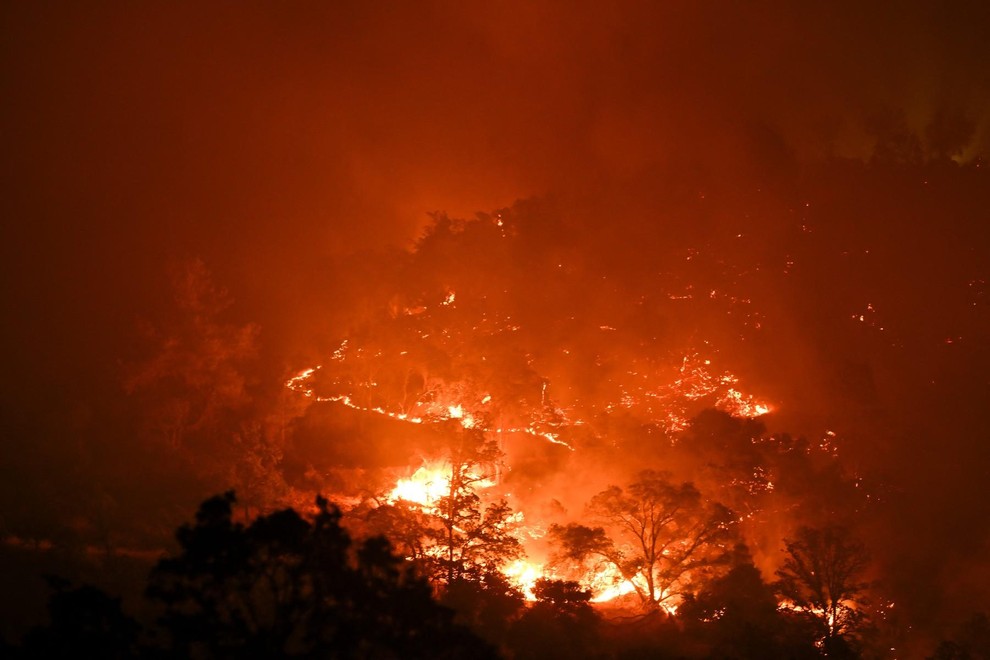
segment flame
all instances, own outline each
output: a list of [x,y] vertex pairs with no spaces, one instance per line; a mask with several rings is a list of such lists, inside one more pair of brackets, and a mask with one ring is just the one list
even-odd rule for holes
[[459,404],[447,406],[447,410],[449,419],[460,420],[461,426],[467,429],[475,428],[477,424],[474,416],[464,410],[463,406]]
[[637,588],[633,581],[624,577],[615,565],[608,564],[581,581],[582,585],[592,591],[592,602],[599,603],[607,602],[624,595],[635,592]]
[[424,465],[416,470],[409,478],[399,480],[396,485],[386,498],[389,503],[394,503],[399,500],[403,500],[415,503],[425,507],[430,507],[439,499],[449,493],[450,487],[450,467],[445,465],[438,467]]
[[[574,450],[561,436],[569,430],[586,424],[583,418],[618,409],[632,410],[673,432],[685,429],[692,414],[701,406],[714,406],[737,417],[756,418],[771,412],[771,406],[742,391],[736,375],[713,364],[717,351],[689,350],[667,367],[655,360],[632,359],[624,373],[618,373],[613,383],[615,398],[596,404],[563,405],[550,396],[550,378],[542,377],[539,405],[533,402],[528,419],[516,417],[512,427],[494,423],[504,402],[494,401],[491,393],[471,389],[469,378],[424,389],[415,402],[378,403],[388,399],[374,377],[355,385],[344,362],[370,355],[376,360],[388,358],[382,351],[351,348],[345,339],[331,355],[327,368],[331,390],[318,392],[314,383],[323,365],[306,368],[286,381],[286,387],[315,401],[336,403],[360,412],[379,415],[412,424],[456,423],[466,429],[495,434],[523,434]],[[445,462],[426,462],[408,476],[397,480],[385,500],[392,504],[401,501],[413,504],[426,513],[435,512],[439,501],[451,493],[451,466]],[[643,576],[625,577],[615,565],[603,565],[577,581],[592,594],[592,603],[605,603],[633,593],[646,594],[649,590]],[[536,600],[532,589],[538,579],[554,576],[543,565],[520,558],[502,569],[504,576],[530,600]],[[496,484],[484,474],[469,474],[473,488],[488,488]],[[677,609],[676,597],[662,599],[661,607],[672,614]],[[754,473],[754,478],[766,491],[774,488],[765,475]],[[450,290],[441,305],[453,306],[457,296]],[[603,324],[600,329],[614,334],[622,330]],[[399,347],[397,359],[404,359],[408,352]],[[378,405],[357,403],[364,400],[375,401]],[[518,326],[506,326],[509,331],[518,330]],[[426,340],[432,333],[419,335]]]
[[536,599],[533,589],[537,580],[546,577],[543,566],[520,559],[518,559],[501,570],[511,584],[520,590],[528,601],[535,601]]
[[[410,477],[399,479],[394,487],[385,498],[388,503],[393,504],[400,500],[417,504],[426,509],[431,509],[439,499],[450,494],[451,478],[451,468],[449,464],[442,461],[428,462],[414,471]],[[472,488],[489,488],[497,485],[494,480],[484,475],[472,472],[465,475],[472,481]]]
[[[484,432],[505,433],[521,433],[545,439],[551,443],[563,446],[572,451],[575,449],[568,443],[560,438],[559,434],[549,431],[539,430],[532,426],[525,427],[489,428],[482,426],[474,416],[465,410],[462,404],[452,404],[439,407],[431,406],[432,413],[420,416],[386,410],[381,407],[371,407],[358,405],[348,394],[334,395],[318,395],[308,383],[323,366],[319,365],[301,371],[294,377],[288,379],[285,384],[287,388],[315,401],[337,403],[356,411],[381,415],[398,421],[419,424],[429,421],[433,422],[453,419],[458,420],[462,427],[468,429],[478,429]],[[491,395],[485,395],[481,403],[485,405],[491,401]],[[572,423],[576,426],[584,424],[580,419]]]
[[735,416],[739,417],[756,418],[770,413],[773,410],[769,404],[756,402],[754,398],[743,394],[738,390],[733,388],[729,388],[724,396],[718,401],[717,406]]
[[[698,402],[705,402],[738,417],[755,418],[772,412],[773,406],[739,390],[739,378],[729,371],[715,369],[712,357],[707,357],[698,350],[690,350],[682,356],[674,374],[634,360],[619,383],[616,398],[603,406],[605,412],[621,409],[633,410],[674,432],[685,430]],[[338,403],[357,411],[377,414],[401,421],[417,423],[457,420],[465,429],[475,429],[488,433],[522,433],[575,450],[561,435],[561,430],[584,425],[577,409],[557,406],[547,395],[549,380],[543,378],[541,396],[542,410],[534,412],[530,423],[510,428],[493,428],[484,424],[485,415],[478,415],[471,411],[488,410],[494,405],[491,394],[486,393],[474,401],[442,401],[427,397],[412,404],[409,412],[392,410],[379,406],[363,406],[357,403],[353,392],[329,395],[317,394],[311,382],[322,367],[321,365],[303,370],[285,382],[288,388],[316,401]],[[351,349],[345,339],[331,356],[333,362],[344,363],[351,354],[360,359],[362,349]],[[368,382],[360,386],[374,391],[378,383]],[[337,387],[346,386],[346,380],[332,380]],[[595,413],[595,406],[584,413]]]

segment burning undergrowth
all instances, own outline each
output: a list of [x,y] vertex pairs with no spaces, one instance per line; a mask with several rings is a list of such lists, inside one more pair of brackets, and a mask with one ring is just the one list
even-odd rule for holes
[[[623,268],[613,268],[609,251],[543,205],[533,202],[463,222],[439,215],[397,269],[391,294],[355,323],[321,363],[305,368],[286,382],[297,395],[383,429],[365,448],[368,469],[358,481],[338,494],[373,531],[391,536],[409,558],[426,563],[429,573],[447,584],[469,574],[476,581],[495,570],[531,597],[538,578],[576,580],[599,602],[622,599],[672,612],[690,591],[720,570],[733,543],[747,543],[767,570],[775,568],[780,537],[799,521],[829,522],[838,497],[855,512],[868,500],[838,463],[832,436],[815,443],[768,433],[761,420],[776,407],[747,384],[718,341],[747,342],[761,331],[759,308],[740,291],[741,268],[730,263],[712,264],[701,250],[631,252]],[[710,287],[705,274],[716,267],[738,274],[730,289]],[[648,520],[636,517],[645,502],[659,513]]]
[[[725,188],[709,194],[660,195],[625,207],[631,217],[601,222],[605,201],[583,208],[572,200],[533,200],[464,221],[437,214],[411,249],[366,253],[334,261],[327,307],[310,307],[312,326],[324,328],[320,348],[286,366],[277,394],[247,368],[256,331],[199,308],[178,310],[194,320],[189,328],[159,334],[163,348],[132,383],[150,405],[146,432],[190,456],[189,467],[237,487],[247,506],[262,510],[286,502],[302,507],[321,491],[347,509],[345,519],[357,535],[384,534],[447,594],[452,582],[540,599],[549,578],[573,585],[599,608],[631,608],[637,612],[718,612],[718,605],[698,605],[720,582],[750,567],[768,581],[786,558],[781,549],[802,530],[846,524],[867,535],[880,558],[869,569],[878,575],[903,556],[886,556],[887,513],[902,490],[882,480],[888,459],[911,449],[895,443],[925,399],[924,363],[955,356],[982,321],[978,304],[947,345],[936,330],[912,331],[911,311],[878,273],[901,264],[911,250],[871,233],[826,180],[810,202]],[[979,280],[963,262],[939,281],[979,295]],[[918,292],[934,287],[924,273],[901,271]],[[642,506],[677,515],[643,519]],[[954,298],[943,295],[940,310],[951,313]],[[799,602],[776,594],[778,604]],[[217,341],[234,347],[218,353]]]

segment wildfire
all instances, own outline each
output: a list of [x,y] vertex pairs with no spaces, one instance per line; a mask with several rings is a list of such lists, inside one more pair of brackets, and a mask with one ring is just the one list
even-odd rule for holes
[[[614,565],[609,565],[578,580],[582,588],[592,592],[591,602],[600,604],[609,602],[626,595],[637,592],[637,582],[639,587],[645,589],[645,582],[637,575],[631,581],[622,576]],[[502,572],[511,584],[520,590],[528,601],[535,601],[536,597],[533,591],[536,581],[556,576],[544,566],[521,559],[513,562],[503,568]],[[662,604],[663,609],[672,614],[676,612],[677,606],[673,604]]]
[[601,603],[613,600],[621,596],[635,592],[637,588],[633,581],[625,578],[614,565],[607,565],[593,573],[582,581],[583,586],[591,590],[592,594],[592,602]]
[[[386,499],[391,505],[400,500],[417,504],[424,508],[429,509],[441,498],[449,495],[451,484],[451,466],[444,462],[430,462],[417,469],[410,477],[398,480]],[[471,480],[473,488],[489,488],[495,485],[495,481],[483,475],[471,473],[466,476]]]
[[[600,391],[611,393],[598,399],[583,395],[581,387],[566,382],[551,388],[551,375],[561,380],[554,359],[546,359],[546,352],[522,350],[517,354],[503,353],[492,359],[489,338],[516,332],[524,343],[526,330],[509,309],[491,307],[484,296],[458,295],[450,288],[431,300],[418,298],[394,304],[380,331],[341,342],[325,364],[303,370],[285,382],[288,388],[318,402],[332,402],[356,411],[414,424],[453,424],[491,436],[519,434],[575,450],[569,442],[573,429],[612,411],[630,411],[674,433],[687,428],[688,420],[702,408],[715,407],[738,417],[756,418],[771,412],[771,406],[744,392],[736,375],[718,365],[718,352],[706,342],[699,348],[685,346],[682,352],[633,357],[602,347],[592,361],[604,378]],[[434,513],[441,499],[452,495],[452,466],[444,462],[426,462],[408,476],[398,479],[386,498],[389,503],[405,502]],[[578,579],[597,604],[635,593],[651,592],[641,576],[625,577],[615,565],[607,565]],[[551,568],[520,558],[503,567],[502,573],[531,600],[536,600],[532,589],[538,579],[552,577]],[[446,356],[457,367],[453,373],[424,368],[430,355]],[[596,322],[592,326],[611,337],[623,337],[622,325]],[[496,482],[482,474],[468,475],[472,488],[491,488]],[[570,359],[574,346],[559,349]],[[477,385],[508,380],[506,386]],[[677,604],[663,605],[671,613]],[[484,340],[473,344],[475,335]]]
[[[605,409],[621,408],[638,410],[674,431],[686,428],[690,402],[706,400],[735,416],[752,418],[768,414],[772,407],[737,389],[738,378],[727,371],[715,371],[710,360],[695,352],[683,356],[673,379],[665,384],[656,372],[641,374],[636,370],[628,371],[631,376],[617,404],[607,404]],[[455,421],[464,428],[495,434],[526,434],[574,450],[560,435],[560,430],[585,424],[573,411],[554,404],[548,395],[549,380],[544,379],[540,396],[544,414],[535,417],[529,425],[517,427],[487,427],[482,420],[491,419],[492,395],[486,393],[472,404],[463,400],[442,401],[443,397],[418,402],[412,409],[416,412],[398,412],[378,406],[361,406],[350,393],[327,395],[315,392],[313,381],[322,366],[304,369],[285,383],[288,388],[316,401],[337,403],[357,411],[385,416],[398,421],[417,424]],[[427,462],[407,477],[398,479],[385,499],[391,504],[402,501],[414,504],[429,513],[451,490],[451,466],[444,462]],[[592,603],[605,603],[632,593],[645,593],[647,588],[640,576],[626,579],[613,564],[579,578],[579,583],[592,594]],[[543,565],[520,559],[501,569],[506,578],[530,600],[535,600],[533,588],[537,580],[552,576]],[[490,488],[496,482],[482,474],[470,474],[473,488]],[[348,346],[345,340],[332,355],[332,362],[339,364],[348,358]],[[669,613],[676,611],[676,602],[662,605]]]
[[404,500],[428,507],[449,492],[450,486],[450,468],[445,466],[439,467],[424,466],[419,468],[407,479],[400,479],[387,498],[388,503],[393,503],[399,500]]
[[[322,369],[322,365],[301,370],[296,376],[287,380],[285,384],[287,388],[315,401],[325,403],[338,403],[355,411],[380,415],[399,421],[418,424],[448,420],[457,420],[464,429],[479,429],[484,432],[504,434],[521,433],[544,439],[573,451],[573,447],[554,432],[538,429],[533,426],[521,427],[493,428],[483,427],[472,413],[467,411],[461,403],[442,406],[428,406],[422,415],[391,411],[378,406],[373,407],[358,405],[351,396],[346,394],[334,395],[318,395],[309,383],[318,371]],[[481,402],[482,406],[491,402],[491,396],[486,394]],[[579,420],[572,423],[577,426],[584,424]]]
[[772,409],[768,404],[756,402],[752,396],[748,396],[733,388],[729,388],[726,393],[718,402],[717,406],[721,409],[725,410],[738,417],[756,418],[770,413]]
[[449,419],[460,420],[461,425],[465,428],[474,428],[476,425],[476,421],[473,415],[465,411],[462,405],[456,404],[447,407]]
[[[430,462],[416,469],[410,477],[399,479],[386,498],[391,505],[401,500],[419,505],[425,510],[430,510],[439,499],[449,494],[451,469],[446,462]],[[603,603],[637,591],[636,580],[641,581],[638,575],[631,580],[625,578],[614,565],[606,565],[578,580],[581,586],[592,593],[592,602]],[[518,559],[501,568],[501,572],[512,585],[520,590],[528,601],[535,601],[536,597],[533,590],[536,582],[543,578],[553,578],[554,574],[546,566],[524,559]],[[474,487],[487,488],[495,485],[494,481],[475,475],[470,475],[475,480]],[[522,518],[521,512],[515,515]]]
[[[688,404],[705,399],[714,400],[714,406],[737,417],[756,418],[772,412],[771,406],[737,389],[738,377],[727,371],[720,373],[712,371],[710,359],[703,359],[696,352],[684,356],[676,377],[670,383],[648,386],[653,380],[635,370],[627,372],[633,378],[630,384],[622,387],[622,394],[616,403],[607,403],[603,408],[608,411],[618,408],[638,410],[675,433],[685,429],[690,415]],[[322,395],[315,392],[311,381],[321,369],[321,365],[305,369],[286,381],[286,387],[316,401],[338,403],[356,411],[381,415],[399,421],[418,424],[451,420],[457,420],[463,428],[503,434],[522,433],[574,450],[573,446],[561,438],[559,428],[583,426],[585,422],[572,411],[557,407],[550,408],[558,420],[551,425],[534,423],[526,426],[489,428],[462,402],[416,404],[414,413],[392,411],[380,406],[365,406],[358,404],[350,394]],[[332,354],[335,361],[343,361],[347,340]],[[486,393],[475,406],[483,409],[492,404],[492,396]],[[546,380],[542,395],[545,402]],[[640,384],[640,375],[647,380]]]
[[520,590],[528,601],[535,601],[536,599],[533,589],[537,580],[547,577],[544,573],[544,567],[521,559],[513,562],[504,568],[502,571],[511,584]]

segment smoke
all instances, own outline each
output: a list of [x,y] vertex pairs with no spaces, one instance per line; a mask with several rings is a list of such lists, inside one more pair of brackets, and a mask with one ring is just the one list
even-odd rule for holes
[[755,170],[785,184],[793,162],[832,155],[869,157],[879,140],[916,139],[924,149],[968,159],[985,151],[988,79],[980,65],[985,9],[921,4],[865,8],[854,2],[821,8],[683,3],[582,4],[510,2],[484,7],[439,3],[342,3],[302,10],[262,5],[244,8],[107,4],[85,10],[69,6],[4,8],[5,153],[10,154],[4,215],[14,219],[4,261],[11,305],[40,314],[49,301],[78,326],[90,319],[131,314],[167,258],[201,256],[269,318],[285,318],[297,304],[282,304],[285,290],[315,287],[313,271],[331,255],[382,245],[409,245],[434,209],[465,217],[535,195],[582,191],[669,167],[695,167],[737,182]]

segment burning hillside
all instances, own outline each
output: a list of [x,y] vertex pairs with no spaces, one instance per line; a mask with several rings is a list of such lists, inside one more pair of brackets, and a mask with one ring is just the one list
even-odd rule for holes
[[683,430],[688,416],[710,406],[739,416],[756,417],[770,412],[770,406],[741,391],[738,379],[722,363],[727,362],[706,336],[706,331],[725,332],[724,327],[706,327],[702,315],[726,315],[723,323],[739,333],[750,332],[751,302],[713,290],[695,297],[693,283],[683,284],[683,264],[673,263],[634,283],[615,276],[586,248],[568,244],[564,228],[555,236],[544,227],[528,225],[544,221],[538,210],[520,208],[520,220],[508,213],[457,223],[439,217],[398,277],[395,294],[339,344],[326,363],[306,369],[290,380],[287,386],[319,401],[335,401],[356,409],[413,422],[457,417],[467,429],[477,425],[488,431],[535,434],[553,442],[569,429],[620,409],[667,430]]
[[[990,382],[990,221],[987,8],[979,3],[792,3],[788,6],[650,1],[469,3],[430,1],[293,4],[9,3],[0,8],[5,180],[4,300],[0,542],[12,587],[0,620],[0,643],[17,638],[46,611],[36,575],[57,573],[110,585],[130,603],[143,588],[120,567],[176,548],[172,533],[197,503],[214,494],[178,542],[216,538],[254,545],[229,586],[257,585],[256,568],[302,567],[289,591],[331,584],[330,568],[363,585],[340,596],[396,595],[377,613],[352,608],[344,619],[358,626],[415,609],[434,617],[430,624],[392,627],[394,654],[418,630],[442,631],[457,649],[464,624],[514,658],[686,656],[817,657],[926,655],[941,638],[974,656],[987,626],[976,614],[988,597]],[[344,547],[330,563],[310,560],[328,538]],[[199,580],[165,561],[171,586]],[[59,604],[91,593],[53,584]],[[438,598],[457,612],[458,621],[425,604]],[[336,635],[332,617],[304,634]],[[308,611],[333,610],[325,598]]]
[[[451,554],[484,545],[477,538],[497,532],[519,543],[505,555],[486,556],[484,566],[495,568],[531,597],[538,578],[576,579],[600,603],[624,594],[638,594],[640,602],[674,611],[689,587],[711,573],[734,541],[751,543],[771,570],[774,565],[772,532],[796,523],[789,511],[807,492],[795,483],[836,460],[830,443],[797,446],[788,438],[771,437],[757,420],[772,411],[771,405],[749,392],[713,339],[732,336],[740,344],[761,333],[761,311],[741,292],[708,288],[696,265],[705,259],[696,248],[651,267],[649,255],[630,254],[644,262],[626,273],[610,270],[576,227],[552,226],[553,217],[540,205],[524,205],[461,222],[438,216],[395,275],[393,291],[344,337],[323,363],[307,368],[288,380],[287,388],[321,405],[338,405],[359,417],[380,418],[416,428],[392,434],[414,463],[392,466],[390,473],[401,475],[361,506],[366,518],[418,520],[420,539],[404,546],[412,559],[459,565]],[[628,466],[630,450],[638,452],[641,464],[664,471],[631,488],[669,493],[652,504],[667,512],[648,524],[665,542],[645,564],[628,556],[643,537],[606,542],[602,535],[581,552],[560,550],[585,520],[618,523],[620,513],[596,517],[584,508],[598,490],[636,475]],[[344,501],[359,502],[358,492],[341,492]],[[374,529],[389,536],[394,531],[380,524]],[[712,441],[732,443],[721,447],[705,446]],[[837,488],[847,478],[835,472]],[[423,432],[440,439],[424,442]]]

